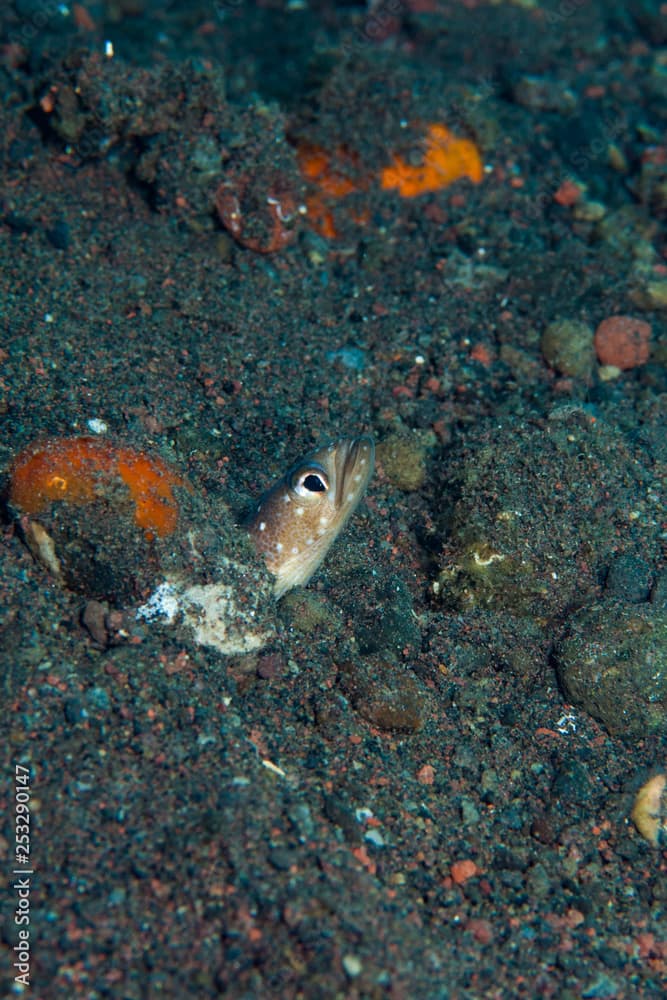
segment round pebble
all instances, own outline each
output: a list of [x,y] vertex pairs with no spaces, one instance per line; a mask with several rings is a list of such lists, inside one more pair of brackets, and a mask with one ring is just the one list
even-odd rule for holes
[[605,583],[605,593],[609,596],[627,603],[637,604],[648,601],[653,577],[651,567],[641,558],[629,553],[624,553],[615,557],[610,565]]
[[642,365],[648,361],[651,327],[648,322],[630,316],[619,315],[606,318],[600,323],[595,333],[594,342],[595,350],[600,364],[626,370]]
[[667,613],[648,604],[622,604],[612,600],[581,610],[571,617],[565,636],[556,644],[555,655],[559,679],[569,701],[601,722],[611,734],[630,742],[645,738],[652,733],[664,733],[667,729]]
[[359,976],[363,967],[360,959],[355,955],[349,954],[342,957],[342,964],[346,975],[350,978],[355,978]]
[[593,345],[593,330],[585,323],[577,320],[561,319],[549,324],[543,332],[541,343],[542,354],[549,365],[561,374],[577,378],[588,379],[592,374],[595,357]]
[[396,432],[391,434],[378,445],[376,451],[377,459],[389,481],[400,490],[407,492],[419,490],[425,484],[427,472],[426,467],[427,453],[430,437],[419,432],[407,433]]

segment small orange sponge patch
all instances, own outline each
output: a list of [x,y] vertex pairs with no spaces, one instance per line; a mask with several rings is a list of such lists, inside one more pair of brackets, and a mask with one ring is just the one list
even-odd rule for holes
[[[409,198],[440,191],[465,177],[477,185],[483,178],[483,165],[479,149],[472,140],[456,136],[443,124],[433,123],[427,126],[423,144],[423,156],[417,165],[409,163],[395,153],[390,164],[380,171],[379,179],[382,190],[397,190],[400,197]],[[376,178],[371,175],[363,175],[359,155],[342,144],[330,152],[320,146],[305,142],[297,145],[296,154],[301,174],[311,190],[306,200],[309,222],[312,228],[326,238],[336,238],[338,234],[334,213],[334,203],[355,193],[364,193]],[[368,212],[362,212],[353,220],[363,225],[368,221]]]
[[361,190],[366,186],[364,179],[359,177],[359,169],[358,158],[341,145],[331,154],[321,147],[305,143],[297,147],[296,154],[302,176],[313,188],[306,200],[309,221],[312,228],[326,238],[336,238],[338,234],[331,202]]
[[434,123],[428,127],[425,142],[425,151],[422,163],[416,166],[410,164],[396,154],[391,165],[382,170],[381,185],[383,189],[397,189],[400,196],[407,198],[438,191],[450,185],[461,178],[467,178],[476,184],[481,182],[483,175],[483,167],[481,157],[477,147],[471,140],[457,137],[442,124]]
[[89,437],[55,438],[27,448],[15,460],[11,469],[9,501],[25,514],[37,515],[51,502],[90,503],[119,481],[125,485],[135,506],[135,522],[149,537],[169,535],[175,528],[178,520],[178,506],[172,491],[174,486],[185,485],[183,480],[159,459],[125,446],[119,446]]

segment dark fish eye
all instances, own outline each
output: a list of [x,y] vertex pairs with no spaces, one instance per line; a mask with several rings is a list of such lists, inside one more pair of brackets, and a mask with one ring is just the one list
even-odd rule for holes
[[315,473],[309,473],[303,478],[302,483],[303,487],[310,492],[321,492],[326,491],[327,486],[319,475]]
[[317,469],[309,468],[296,474],[292,483],[292,487],[298,495],[303,496],[327,492],[329,484],[325,474]]

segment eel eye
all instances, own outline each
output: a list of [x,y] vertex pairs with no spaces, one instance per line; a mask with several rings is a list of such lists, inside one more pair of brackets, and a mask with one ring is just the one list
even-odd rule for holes
[[308,496],[314,494],[323,493],[327,491],[329,487],[328,481],[323,472],[312,468],[298,473],[293,483],[293,488],[296,493],[301,496]]

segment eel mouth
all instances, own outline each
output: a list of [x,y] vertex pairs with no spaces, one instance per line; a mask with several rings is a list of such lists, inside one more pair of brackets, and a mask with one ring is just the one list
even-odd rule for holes
[[374,471],[375,449],[373,438],[368,435],[362,435],[350,440],[342,440],[335,445],[336,487],[336,506],[342,509],[350,503],[356,503],[364,493]]

